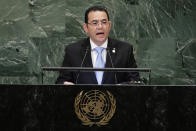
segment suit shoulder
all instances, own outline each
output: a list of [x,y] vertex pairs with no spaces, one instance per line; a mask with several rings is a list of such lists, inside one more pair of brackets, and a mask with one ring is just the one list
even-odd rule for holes
[[88,43],[88,39],[84,39],[77,41],[70,44],[66,45],[65,50],[80,50],[82,48],[86,48],[87,44],[85,43]]

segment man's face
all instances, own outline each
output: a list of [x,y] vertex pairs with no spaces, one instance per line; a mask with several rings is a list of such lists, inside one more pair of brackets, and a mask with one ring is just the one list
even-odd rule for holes
[[108,19],[107,14],[103,11],[91,11],[88,15],[88,25],[86,22],[83,26],[83,27],[85,31],[95,44],[99,46],[103,44],[106,40],[108,38],[111,27],[111,21],[108,21]]

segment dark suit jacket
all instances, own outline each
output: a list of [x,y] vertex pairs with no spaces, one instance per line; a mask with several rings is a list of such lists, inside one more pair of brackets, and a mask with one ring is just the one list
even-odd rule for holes
[[[109,38],[108,41],[108,48],[109,53],[107,52],[106,60],[106,64],[105,67],[112,67],[112,61],[115,68],[135,68],[137,67],[135,59],[133,53],[133,49],[131,45],[127,43]],[[91,56],[91,50],[89,37],[78,42],[66,46],[64,59],[62,67],[93,67]],[[75,83],[80,84],[97,84],[97,82],[96,77],[94,72],[80,72],[77,81],[76,78],[79,72],[75,72],[61,71],[59,76],[57,79],[56,84],[63,84],[64,81],[67,81]],[[103,84],[115,84],[120,83],[127,82],[133,80],[139,80],[139,73],[137,72],[120,72],[116,73],[116,79],[115,77],[115,73],[113,72],[104,72],[102,83]],[[111,51],[115,48],[115,53]],[[83,59],[84,59],[84,61],[82,65],[81,64]],[[86,57],[84,57],[85,55],[86,53]],[[110,52],[110,57],[109,55]],[[111,55],[111,60],[110,58]],[[117,79],[117,83],[116,82]]]

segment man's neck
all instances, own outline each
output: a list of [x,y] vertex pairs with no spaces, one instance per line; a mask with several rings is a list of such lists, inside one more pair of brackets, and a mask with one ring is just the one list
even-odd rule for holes
[[103,43],[98,44],[94,42],[90,39],[91,48],[93,49],[94,48],[98,46],[103,46],[101,47],[107,48],[108,43],[108,39]]

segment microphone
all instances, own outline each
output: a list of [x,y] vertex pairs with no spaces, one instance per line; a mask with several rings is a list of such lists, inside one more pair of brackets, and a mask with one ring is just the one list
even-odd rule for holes
[[[112,67],[113,68],[115,68],[113,62],[110,52],[110,48],[108,48],[106,49],[109,56]],[[115,78],[115,84],[119,83],[118,82],[116,74],[116,72],[114,72]],[[116,53],[116,49],[114,47],[112,50],[112,53]]]
[[[80,67],[82,67],[84,63],[86,57],[89,49],[89,46],[87,46],[85,50],[85,53],[81,63]],[[80,70],[77,74],[75,84],[77,84],[80,72]]]

